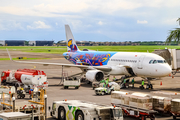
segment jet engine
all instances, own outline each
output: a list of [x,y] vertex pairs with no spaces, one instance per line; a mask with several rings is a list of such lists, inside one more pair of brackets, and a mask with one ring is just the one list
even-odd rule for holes
[[88,70],[86,73],[86,79],[92,82],[97,81],[101,81],[104,77],[104,73],[102,71],[98,70]]

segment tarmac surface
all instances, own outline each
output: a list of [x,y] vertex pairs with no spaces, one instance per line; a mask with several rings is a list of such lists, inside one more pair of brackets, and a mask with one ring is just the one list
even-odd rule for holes
[[[11,61],[0,61],[0,72],[4,71],[5,70],[16,70],[20,68],[35,69],[42,70],[47,74],[49,83],[49,87],[45,90],[47,90],[48,102],[48,106],[52,106],[52,102],[55,101],[59,101],[67,99],[68,100],[80,100],[93,102],[102,104],[111,105],[111,96],[109,95],[99,96],[95,95],[95,93],[93,89],[91,84],[87,84],[87,82],[82,83],[80,88],[78,89],[73,88],[65,89],[63,87],[60,83],[61,81],[62,71],[62,67],[53,65],[46,66],[34,64],[24,64],[18,63]],[[168,76],[160,79],[152,80],[151,82],[153,85],[154,90],[140,90],[139,87],[141,84],[141,80],[143,80],[139,77],[135,78],[135,87],[133,90],[132,88],[126,89],[121,89],[121,91],[136,92],[150,93],[152,91],[160,91],[175,92],[179,93],[180,91],[180,73],[177,73],[174,77],[173,79],[172,76]],[[67,63],[72,64],[66,60],[60,55],[52,54],[30,53],[26,53],[18,51],[10,51],[12,58],[19,57],[30,57],[35,56],[34,59],[37,56],[43,57],[52,58],[53,59],[33,60],[34,61],[44,62],[55,63]],[[82,72],[79,68],[70,67],[68,68],[64,68],[64,71],[68,72],[68,75],[71,75]],[[156,115],[156,120],[172,120],[173,118],[169,116],[164,116]],[[8,56],[5,51],[1,51],[0,49],[0,58],[8,58]],[[127,117],[123,119],[126,120],[136,120],[136,118]],[[50,117],[48,110],[48,116],[49,116],[48,120],[54,119]],[[110,76],[110,80],[112,80],[113,76]],[[26,101],[29,96],[26,95]],[[117,76],[118,79],[122,76]],[[178,95],[176,98],[180,98]],[[159,84],[162,82],[162,85]],[[176,119],[180,119],[180,116],[179,118]]]

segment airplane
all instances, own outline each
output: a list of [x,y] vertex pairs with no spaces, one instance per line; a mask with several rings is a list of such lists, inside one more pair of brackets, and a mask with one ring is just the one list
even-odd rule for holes
[[[102,80],[105,76],[106,75],[124,75],[130,77],[139,77],[146,78],[148,81],[147,87],[152,88],[152,84],[150,83],[150,79],[159,78],[167,76],[171,73],[172,70],[168,63],[167,63],[165,59],[158,55],[153,53],[133,52],[116,52],[98,51],[94,51],[86,49],[82,51],[80,50],[79,49],[76,43],[70,28],[69,25],[65,25],[66,36],[67,48],[67,52],[63,53],[63,56],[69,61],[74,64],[53,63],[40,62],[24,61],[16,61],[14,62],[25,63],[36,64],[51,65],[55,65],[69,67],[75,67],[79,68],[85,73],[86,77],[86,79],[92,82]],[[11,57],[8,51],[8,54],[11,60],[13,59]]]

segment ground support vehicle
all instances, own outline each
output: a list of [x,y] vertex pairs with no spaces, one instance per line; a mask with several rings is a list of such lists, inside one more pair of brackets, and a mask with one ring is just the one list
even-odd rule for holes
[[94,103],[87,102],[75,100],[67,100],[63,101],[54,101],[52,105],[51,116],[52,116],[60,120],[123,120],[122,111],[123,110],[119,107],[102,105]]
[[144,109],[136,107],[130,105],[120,104],[116,104],[116,106],[121,107],[123,111],[123,115],[126,116],[134,117],[138,118],[142,120],[146,120],[146,118],[150,118],[151,120],[155,120],[155,115],[157,112],[158,111]]
[[[110,82],[107,86],[107,87],[103,87],[95,88],[95,93],[96,95],[100,95],[111,94],[112,91],[119,91],[120,90],[120,86],[116,83],[114,82]],[[108,86],[109,86],[110,87],[108,87]]]
[[94,91],[95,88],[102,87],[103,87],[104,83],[97,82],[93,82],[92,85]]
[[29,92],[29,89],[35,85],[36,86],[46,86],[48,85],[47,78],[46,74],[43,71],[31,69],[18,69],[17,71],[13,70],[3,71],[1,74],[1,84],[4,85],[8,84],[16,87],[16,88],[20,86],[24,86],[23,87],[26,92]]
[[31,120],[31,115],[20,112],[10,112],[6,113],[0,113],[0,120]]
[[71,77],[73,78],[64,79],[64,84],[63,82],[64,88],[64,89],[68,89],[70,87],[75,87],[75,89],[78,89],[79,88],[81,83],[79,78],[78,80],[76,77]]

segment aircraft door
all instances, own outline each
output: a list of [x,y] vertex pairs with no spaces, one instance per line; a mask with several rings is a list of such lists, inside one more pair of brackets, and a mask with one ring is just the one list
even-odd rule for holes
[[142,64],[145,57],[145,55],[141,55],[138,60],[138,64],[137,62],[138,66],[137,64],[138,69],[143,69],[143,65]]

